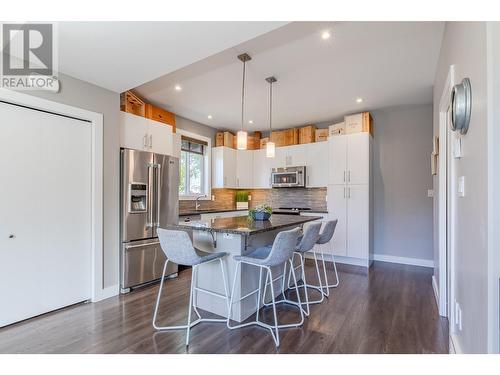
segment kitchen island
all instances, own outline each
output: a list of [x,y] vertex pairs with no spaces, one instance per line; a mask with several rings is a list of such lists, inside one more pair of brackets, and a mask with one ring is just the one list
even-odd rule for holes
[[[247,217],[238,217],[220,218],[208,220],[180,221],[178,225],[169,225],[167,229],[185,230],[192,232],[194,248],[207,252],[225,252],[229,254],[224,260],[228,274],[229,289],[231,290],[237,263],[233,259],[233,255],[247,255],[257,248],[273,243],[275,237],[281,231],[301,227],[304,223],[320,219],[320,216],[272,215],[269,221],[255,221]],[[210,263],[200,267],[198,277],[196,281],[196,286],[221,294],[225,294],[218,264]],[[243,264],[236,283],[234,299],[236,300],[257,288],[259,273],[259,268]],[[194,305],[203,310],[222,316],[227,317],[227,307],[222,299],[203,293],[194,293]],[[256,310],[257,295],[255,294],[233,305],[232,319],[241,322],[253,314]],[[273,278],[278,277],[283,271],[283,266],[272,268]],[[282,284],[275,282],[276,291],[280,290]],[[296,277],[300,278],[298,272]]]

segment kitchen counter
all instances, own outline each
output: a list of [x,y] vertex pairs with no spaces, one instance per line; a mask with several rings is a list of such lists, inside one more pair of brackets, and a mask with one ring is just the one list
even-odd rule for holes
[[[254,221],[245,216],[197,220],[167,226],[168,229],[187,230],[192,234],[194,248],[210,253],[217,252],[224,252],[228,254],[222,260],[226,266],[227,278],[231,284],[229,289],[233,288],[233,283],[237,266],[234,256],[249,255],[254,249],[272,244],[280,231],[301,227],[305,223],[320,219],[322,217],[290,215],[272,215],[270,221]],[[233,306],[232,319],[238,322],[242,322],[257,311],[262,304],[262,299],[257,302],[257,293],[240,301],[237,300],[259,286],[259,268],[243,263],[233,290],[235,302]],[[225,294],[221,277],[220,266],[217,262],[199,265],[197,278],[194,282],[195,286],[217,294]],[[207,293],[195,293],[193,297],[195,306],[199,308],[223,317],[227,317],[227,303],[222,299]],[[283,274],[283,264],[272,268],[273,279]],[[277,280],[273,283],[276,291],[281,290],[281,280]],[[295,256],[295,265],[299,266],[299,259]],[[296,276],[300,280],[300,271]],[[270,299],[269,292],[266,300]]]
[[170,225],[166,228],[175,229],[186,229],[235,234],[247,236],[280,229],[292,226],[297,226],[312,221],[321,219],[323,217],[317,216],[281,215],[277,214],[271,216],[270,220],[264,221],[258,221],[250,219],[246,216],[238,217],[220,218],[208,220],[196,220],[188,222],[181,222],[175,225]]
[[248,209],[215,209],[205,210],[201,209],[203,210],[197,210],[183,211],[179,212],[179,216],[191,216],[204,214],[219,213],[227,212],[240,211],[248,211]]

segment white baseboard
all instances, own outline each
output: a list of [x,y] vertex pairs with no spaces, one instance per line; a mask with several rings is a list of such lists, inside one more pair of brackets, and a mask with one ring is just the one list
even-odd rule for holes
[[[334,255],[334,258],[336,263],[345,264],[364,267],[367,268],[368,266],[368,261],[365,259],[349,257]],[[325,252],[324,257],[326,261],[332,261],[332,255],[330,254],[326,254]],[[305,257],[309,259],[314,259],[314,255],[310,252],[306,252]],[[321,259],[321,255],[318,255],[318,259]]]
[[434,261],[425,259],[405,257],[401,257],[389,255],[379,254],[374,254],[374,261],[380,261],[394,263],[419,266],[425,267],[434,268]]
[[119,295],[119,285],[114,285],[100,290],[99,294],[95,296],[92,300],[92,302],[98,302],[108,298],[113,297]]
[[433,275],[432,278],[432,284],[435,298],[436,304],[439,311],[439,291],[436,280],[435,275]]

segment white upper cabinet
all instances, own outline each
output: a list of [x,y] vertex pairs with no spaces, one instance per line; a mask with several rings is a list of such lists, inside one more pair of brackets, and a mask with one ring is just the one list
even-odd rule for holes
[[266,188],[266,189],[271,187],[271,174],[272,162],[273,158],[266,158],[266,149],[261,149],[253,151],[253,187],[256,188]]
[[254,151],[250,150],[237,150],[236,177],[236,187],[241,188],[252,188],[254,185],[253,171]]
[[369,183],[370,154],[370,133],[357,133],[355,134],[329,137],[329,160],[330,164],[329,169],[329,184],[365,184]]
[[357,133],[355,134],[348,135],[347,148],[347,182],[350,184],[365,184],[369,183],[370,151],[370,133]]
[[126,148],[138,150],[147,150],[149,145],[148,134],[148,119],[128,113],[120,111],[120,146]]
[[346,180],[347,166],[347,136],[332,136],[328,138],[328,145],[329,171],[329,184],[345,184]]
[[328,155],[328,142],[325,141],[321,142],[307,144],[306,151],[306,172],[307,177],[306,186],[309,187],[326,187],[328,183],[329,160]]
[[173,155],[173,140],[172,127],[168,125],[158,122],[149,120],[149,130],[148,134],[150,151],[156,153],[166,155]]
[[237,151],[228,147],[221,146],[219,147],[212,148],[212,188],[237,188]]
[[284,154],[284,163],[283,167],[305,166],[307,162],[307,144],[303,144],[301,145],[297,145],[282,147]]
[[167,155],[173,155],[172,127],[143,117],[120,111],[120,146],[126,148],[152,152]]

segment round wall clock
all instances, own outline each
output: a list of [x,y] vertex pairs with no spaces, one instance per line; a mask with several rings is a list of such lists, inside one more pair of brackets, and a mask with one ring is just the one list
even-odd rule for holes
[[451,95],[451,127],[453,131],[458,131],[462,134],[466,134],[469,127],[472,102],[472,93],[470,81],[468,78],[464,78],[461,83],[454,86]]

